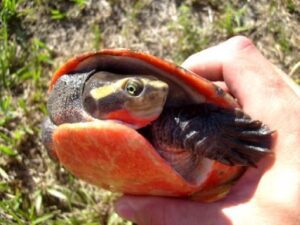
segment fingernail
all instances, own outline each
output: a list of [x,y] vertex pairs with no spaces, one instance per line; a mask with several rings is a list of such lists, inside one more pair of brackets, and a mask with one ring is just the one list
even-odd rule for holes
[[127,201],[121,200],[119,200],[115,205],[115,210],[118,215],[124,218],[129,220],[133,220],[134,216],[134,210]]

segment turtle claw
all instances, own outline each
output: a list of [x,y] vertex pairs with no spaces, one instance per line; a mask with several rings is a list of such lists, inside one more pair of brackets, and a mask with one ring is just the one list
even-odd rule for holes
[[261,129],[259,132],[251,130],[252,131],[244,131],[240,132],[239,137],[240,140],[250,141],[257,142],[261,141],[263,138],[273,134],[275,132],[273,131],[268,130],[268,128],[265,128],[265,130]]

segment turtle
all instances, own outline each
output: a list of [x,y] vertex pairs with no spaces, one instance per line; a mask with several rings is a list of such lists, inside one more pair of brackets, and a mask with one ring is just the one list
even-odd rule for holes
[[242,110],[236,99],[212,82],[171,62],[143,52],[116,48],[83,53],[72,58],[59,68],[52,77],[48,92],[49,96],[47,106],[49,115],[45,120],[42,127],[42,141],[51,157],[77,177],[97,186],[115,192],[136,195],[150,195],[188,198],[194,200],[208,202],[219,200],[227,195],[233,185],[249,167],[257,167],[257,163],[264,157],[272,154],[272,132],[264,122],[253,119]]

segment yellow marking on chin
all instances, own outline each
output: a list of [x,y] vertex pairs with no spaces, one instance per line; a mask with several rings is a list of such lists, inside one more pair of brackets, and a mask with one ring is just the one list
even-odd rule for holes
[[98,100],[108,96],[115,92],[115,87],[112,86],[114,85],[106,85],[108,86],[103,86],[98,88],[92,89],[90,92],[91,96],[96,100]]

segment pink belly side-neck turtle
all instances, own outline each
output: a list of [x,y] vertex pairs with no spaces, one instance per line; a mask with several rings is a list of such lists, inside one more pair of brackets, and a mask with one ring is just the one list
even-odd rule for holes
[[43,124],[42,139],[50,155],[58,161],[75,176],[105,189],[130,194],[187,197],[203,201],[213,201],[224,197],[229,191],[234,182],[241,176],[247,167],[256,165],[261,158],[270,153],[272,133],[262,122],[252,119],[239,108],[235,99],[211,82],[181,67],[148,54],[124,49],[108,49],[100,51],[87,53],[74,57],[63,65],[53,76],[49,89],[49,98],[47,106],[50,115]]

